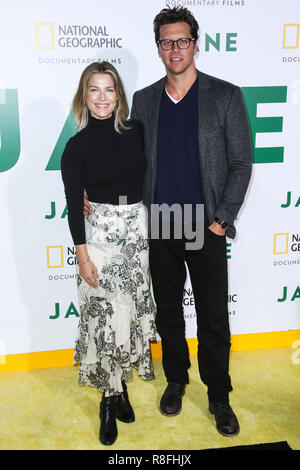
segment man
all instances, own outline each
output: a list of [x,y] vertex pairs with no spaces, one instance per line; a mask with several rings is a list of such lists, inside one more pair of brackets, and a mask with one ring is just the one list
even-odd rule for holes
[[[207,386],[210,412],[214,414],[218,431],[225,436],[235,436],[239,431],[239,423],[229,403],[229,393],[232,389],[229,373],[230,336],[227,303],[227,278],[226,235],[234,239],[235,233],[234,221],[243,202],[251,174],[252,158],[251,141],[247,115],[240,88],[226,82],[201,73],[195,68],[194,57],[197,51],[198,25],[192,14],[186,8],[176,7],[172,9],[163,9],[154,20],[155,38],[159,55],[166,69],[166,77],[134,94],[131,117],[142,121],[144,126],[145,148],[148,165],[144,187],[144,202],[149,209],[154,204],[190,204],[194,208],[204,203],[204,246],[200,249],[186,249],[186,239],[173,236],[165,240],[163,236],[150,240],[150,264],[154,294],[157,306],[157,329],[162,341],[163,365],[168,385],[161,399],[160,410],[165,416],[174,416],[180,412],[190,365],[182,303],[186,276],[185,261],[188,267],[194,296],[197,319],[198,357],[200,377]],[[198,222],[194,212],[193,224]]]

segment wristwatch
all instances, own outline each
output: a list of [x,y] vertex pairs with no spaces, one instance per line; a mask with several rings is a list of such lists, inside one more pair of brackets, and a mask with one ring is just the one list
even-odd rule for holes
[[221,220],[217,217],[216,216],[214,220],[226,231],[228,229],[229,225],[226,221],[219,221]]

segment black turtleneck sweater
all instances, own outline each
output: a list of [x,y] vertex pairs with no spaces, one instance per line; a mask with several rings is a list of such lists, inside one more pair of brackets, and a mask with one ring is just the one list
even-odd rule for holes
[[89,201],[100,203],[119,204],[119,196],[127,196],[127,204],[137,203],[142,200],[142,189],[143,177],[146,167],[144,152],[142,124],[138,121],[132,120],[126,122],[126,126],[131,129],[122,131],[121,135],[114,130],[114,115],[110,118],[101,120],[90,116],[87,127],[79,132],[67,142],[61,161],[61,169],[68,209],[68,218],[70,230],[74,245],[85,244],[86,240],[83,210],[83,192],[85,187]]

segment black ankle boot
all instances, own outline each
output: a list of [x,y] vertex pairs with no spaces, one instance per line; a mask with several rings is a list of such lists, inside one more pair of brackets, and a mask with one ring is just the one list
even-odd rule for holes
[[108,397],[102,396],[102,400],[100,404],[100,415],[99,413],[101,423],[100,427],[99,438],[100,442],[105,445],[112,445],[115,441],[117,437],[118,433],[116,422],[116,397],[112,396]]
[[123,388],[123,392],[119,395],[116,398],[116,418],[123,422],[128,423],[135,421],[135,417],[133,409],[129,401],[128,393],[127,391],[127,387],[124,381],[122,381]]

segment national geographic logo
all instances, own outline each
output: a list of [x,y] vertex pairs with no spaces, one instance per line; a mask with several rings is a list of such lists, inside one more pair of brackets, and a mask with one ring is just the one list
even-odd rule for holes
[[58,268],[62,268],[64,267],[63,246],[64,245],[57,245],[55,246],[48,246],[46,247],[47,259],[47,268],[49,269]]
[[299,47],[300,24],[284,24],[283,33],[283,48],[286,49],[298,49]]
[[50,22],[38,22],[35,24],[36,32],[36,47],[40,50],[50,50],[64,48],[102,48],[109,49],[122,48],[122,38],[118,37],[110,37],[106,26],[88,25],[61,25],[55,26],[55,24]]
[[[283,37],[282,48],[285,50],[298,50],[299,48],[300,27],[300,23],[288,23],[283,25]],[[300,63],[300,56],[294,55],[289,55],[282,58],[283,63]]]
[[274,235],[274,239],[273,254],[276,255],[282,254],[286,254],[288,253],[289,239],[289,233],[275,233]]
[[[77,265],[77,260],[75,247],[68,247],[67,246],[65,250],[63,245],[54,245],[46,247],[46,252],[47,268],[52,270],[53,269],[61,269],[71,267]],[[72,274],[64,273],[62,275],[61,271],[59,274],[54,273],[48,276],[48,280],[52,281],[56,280],[77,279],[77,273]]]
[[[194,306],[195,304],[194,300],[193,291],[190,287],[189,289],[184,289],[183,304],[182,302],[183,307]],[[228,305],[237,303],[237,294],[235,293],[233,294],[229,294],[228,297]],[[233,310],[229,312],[230,314],[235,315],[236,314],[235,310]],[[188,317],[191,318],[191,316]]]
[[53,23],[45,22],[38,22],[40,23],[36,23],[36,38],[37,48],[43,50],[50,50],[55,48],[55,42],[54,25]]
[[280,233],[275,233],[273,237],[273,255],[277,256],[280,255],[284,258],[274,261],[274,266],[278,266],[299,265],[300,263],[300,258],[296,259],[286,259],[286,255],[291,254],[295,254],[300,253],[300,234],[290,234],[288,232],[284,232]]
[[77,260],[75,247],[67,247],[66,252],[64,257],[64,249],[63,245],[57,245],[53,246],[46,246],[47,260],[47,269],[60,268],[64,268],[65,264],[69,266],[77,265]]

